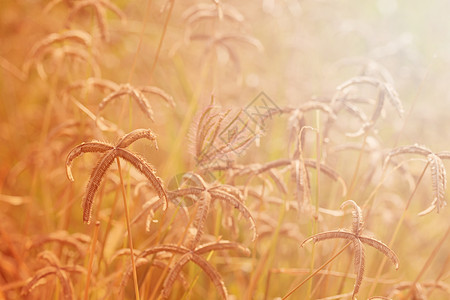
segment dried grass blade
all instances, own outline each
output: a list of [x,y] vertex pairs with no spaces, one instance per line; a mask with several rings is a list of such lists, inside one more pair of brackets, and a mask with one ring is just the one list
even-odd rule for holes
[[154,168],[142,157],[131,152],[125,149],[117,148],[114,152],[118,157],[122,158],[130,163],[141,173],[148,179],[150,183],[157,193],[160,198],[164,200],[163,210],[166,210],[168,205],[168,198],[164,187],[161,179],[157,175],[156,177],[156,172]]

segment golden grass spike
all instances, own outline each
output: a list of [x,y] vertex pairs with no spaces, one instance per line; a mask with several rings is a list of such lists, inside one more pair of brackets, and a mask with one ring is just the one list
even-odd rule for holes
[[234,196],[230,194],[227,192],[219,190],[210,190],[209,192],[211,195],[212,199],[216,199],[224,202],[228,204],[233,206],[236,210],[237,208],[241,214],[249,221],[251,225],[251,229],[253,233],[252,240],[253,241],[255,240],[257,236],[255,220],[253,218],[250,212],[246,206]]
[[282,176],[277,171],[279,170],[271,169],[267,171],[268,176],[273,180],[278,189],[281,193],[286,194],[288,193],[288,189],[285,183],[281,180]]
[[[210,152],[210,148],[214,148],[213,146],[216,139],[221,128],[222,123],[225,117],[228,115],[229,111],[222,113],[218,113],[210,114],[211,110],[207,108],[202,115],[198,124],[196,135],[196,146],[195,144],[196,152],[196,157],[199,162],[212,160],[213,156]],[[211,109],[214,107],[210,107]]]
[[55,275],[58,279],[63,289],[63,296],[65,300],[73,300],[73,289],[72,284],[66,274],[57,267],[53,266],[48,266],[50,267],[45,267],[38,270],[35,274],[22,289],[22,296],[26,296],[36,287],[41,284],[40,280],[50,275]]
[[[279,159],[263,164],[259,164],[254,168],[246,166],[239,167],[236,171],[235,177],[237,175],[243,176],[241,175],[253,174],[257,175],[266,172],[271,169],[276,168],[287,166],[291,165],[292,161],[289,159]],[[335,170],[324,163],[320,164],[321,171],[332,179],[340,183],[343,190],[343,194],[346,194],[347,188],[344,179]],[[316,168],[316,159],[304,159],[304,163],[306,167],[312,168]]]
[[341,230],[331,230],[333,231],[328,231],[320,233],[318,233],[306,239],[302,242],[300,246],[303,247],[307,242],[312,241],[315,243],[325,240],[339,238],[345,239],[352,240],[357,237],[352,233],[347,231]]
[[237,250],[244,255],[249,256],[251,252],[249,251],[251,250],[246,247],[245,247],[238,243],[224,240],[219,241],[207,243],[201,245],[196,248],[195,248],[194,252],[199,255],[207,253],[213,251],[228,250],[235,249]]
[[163,90],[162,89],[155,86],[145,86],[137,88],[143,93],[148,93],[160,96],[166,103],[172,107],[176,107],[174,106],[176,105],[174,100],[173,97]]
[[435,206],[438,214],[441,208],[446,206],[445,197],[445,192],[447,183],[445,166],[444,166],[443,162],[440,157],[434,154],[430,154],[427,156],[431,171],[432,185],[433,189]]
[[[430,293],[429,289],[433,289],[436,288],[440,290],[450,296],[450,286],[442,281],[426,281],[428,282],[415,283],[413,287],[413,282],[402,282],[395,284],[388,294],[388,297],[398,297],[394,299],[396,299],[402,295],[397,295],[402,291],[406,291],[410,290],[412,292],[409,296],[413,299],[421,299],[425,300],[430,299]],[[385,298],[388,299],[390,298]]]
[[[187,280],[183,274],[183,273],[180,272],[177,277],[176,279],[178,279],[185,290],[189,288],[189,284],[187,281]],[[151,266],[154,266],[159,268],[163,270],[167,268],[167,264],[164,262],[160,260],[154,260],[151,264]]]
[[[149,267],[154,266],[163,270],[167,268],[168,270],[168,265],[164,262],[163,261],[154,259],[151,263],[149,259],[143,258],[137,258],[136,262],[135,263],[137,268],[144,265],[148,264],[151,266]],[[125,288],[128,281],[131,276],[132,272],[132,269],[131,264],[129,264],[126,271],[123,276],[122,281],[120,285],[119,290],[123,290]],[[176,278],[177,279],[179,280],[185,290],[186,289],[190,286],[189,285],[184,275],[180,272]]]
[[83,31],[79,30],[68,30],[62,33],[53,33],[47,36],[36,43],[33,46],[28,54],[23,66],[24,72],[28,74],[33,63],[41,59],[42,55],[44,55],[48,48],[54,44],[63,42],[64,41],[70,41],[81,45],[87,48],[91,47],[92,41],[91,36],[87,33]]
[[[142,209],[134,218],[130,223],[132,225],[139,221],[147,212],[146,225],[146,231],[149,232],[151,224],[153,220],[154,214],[155,211],[164,206],[164,200],[158,197],[160,196],[156,196],[151,199],[147,201],[142,205]],[[179,203],[174,202],[175,197],[169,191],[168,196],[169,204],[172,203],[177,206],[177,209],[179,209],[179,212],[186,223],[189,223],[189,214],[187,208]],[[152,188],[150,184],[146,182],[147,185]]]
[[359,236],[359,239],[364,243],[376,249],[381,252],[391,260],[391,261],[397,270],[399,266],[399,261],[397,255],[386,245],[380,241],[377,240],[373,238],[368,238],[363,236]]
[[[111,263],[119,257],[129,255],[131,254],[131,249],[129,248],[124,248],[120,249],[115,252],[114,253],[109,260],[109,263]],[[133,252],[136,257],[142,254],[142,251],[134,249]]]
[[[244,16],[234,7],[230,5],[222,4],[218,5],[216,4],[212,4],[200,3],[190,7],[184,12],[182,16],[188,26],[192,26],[196,23],[205,19],[218,19],[220,20],[224,18],[241,24],[244,20]],[[220,17],[220,10],[222,13],[222,17]]]
[[[187,248],[183,246],[171,244],[168,244],[164,245],[160,245],[148,248],[144,250],[136,257],[137,261],[150,255],[157,254],[163,252],[167,252],[175,254],[179,254],[183,255],[190,252],[191,251]],[[127,269],[128,271],[125,272],[123,276],[121,286],[120,285],[121,290],[120,291],[122,292],[129,278],[132,271],[132,267],[131,263],[129,263]],[[125,254],[129,254],[131,252],[127,250]]]
[[142,157],[127,150],[122,148],[118,148],[114,151],[118,157],[122,158],[130,163],[134,166],[136,170],[143,174],[149,181],[150,183],[156,191],[160,198],[164,200],[163,210],[166,210],[168,205],[168,198],[164,187],[162,181],[160,177],[156,176],[156,172],[154,168]]
[[202,237],[204,232],[204,228],[208,214],[210,206],[211,200],[211,194],[207,191],[203,191],[200,195],[197,205],[198,205],[193,225],[195,230],[195,234],[194,238],[190,242],[188,248],[195,249],[200,241],[201,237]]
[[110,152],[105,153],[98,162],[96,166],[93,170],[90,176],[82,202],[83,214],[83,222],[89,224],[90,224],[92,213],[92,207],[94,200],[95,195],[100,186],[101,182],[107,171],[114,161],[116,156],[115,150],[110,150]]
[[120,87],[118,84],[112,81],[106,79],[94,77],[90,77],[90,78],[83,80],[79,80],[72,83],[63,90],[62,95],[64,96],[68,93],[76,89],[89,88],[93,87],[104,90],[114,91],[119,89]]
[[202,152],[202,150],[204,142],[206,135],[205,131],[211,129],[207,126],[204,125],[211,121],[207,121],[212,117],[210,115],[212,110],[214,109],[214,105],[211,104],[205,108],[201,114],[196,127],[195,138],[195,153],[196,157],[199,157]]
[[[119,291],[123,291],[125,288],[129,279],[131,276],[133,272],[133,268],[131,262],[127,267],[124,273],[123,274],[121,282],[119,286]],[[135,263],[136,269],[141,266],[148,264],[150,262],[148,259],[144,258],[136,258]],[[131,254],[129,250],[127,254]]]
[[92,37],[87,33],[83,31],[79,30],[68,30],[61,33],[53,33],[47,36],[34,44],[29,53],[28,56],[30,58],[39,56],[45,49],[53,44],[58,43],[65,41],[71,41],[82,45],[86,47],[90,47],[92,43]]
[[[364,84],[368,84],[374,86],[374,87],[383,89],[392,105],[396,110],[400,117],[402,117],[404,113],[404,109],[397,93],[391,84],[380,80],[376,78],[367,76],[358,76],[353,78],[352,78],[344,83],[337,87],[337,90],[342,91],[346,90],[349,87],[353,85]],[[384,100],[384,97],[381,98]]]
[[177,254],[184,254],[191,251],[191,250],[185,247],[180,245],[170,244],[163,244],[165,245],[160,245],[148,248],[142,251],[139,255],[139,257],[144,257],[161,252],[167,252]]
[[218,272],[209,264],[209,262],[200,256],[194,253],[193,252],[191,260],[199,266],[206,274],[211,280],[214,284],[219,292],[220,296],[224,299],[228,299],[228,293],[222,278]]
[[191,187],[190,188],[186,188],[180,189],[173,191],[169,191],[168,194],[170,200],[172,200],[178,197],[182,197],[190,195],[199,195],[204,190],[203,188]]
[[124,20],[126,15],[121,11],[119,7],[112,3],[108,0],[82,0],[76,2],[76,3],[71,10],[67,18],[67,21],[70,22],[79,11],[89,6],[93,8],[95,13],[97,22],[102,40],[107,41],[109,39],[107,30],[106,19],[106,12],[105,8],[109,9],[114,13],[121,19]]
[[436,153],[436,155],[442,159],[450,159],[450,151],[443,151]]
[[[343,102],[342,104],[345,110],[357,118],[364,123],[369,123],[367,115],[358,107],[355,105],[349,102]],[[372,118],[373,120],[373,117]]]
[[179,258],[169,271],[163,285],[162,297],[165,299],[169,298],[172,288],[173,285],[180,273],[182,268],[191,260],[192,260],[193,253],[191,252],[187,252]]
[[341,206],[341,208],[351,204],[354,208],[352,232],[345,230],[333,230],[319,233],[309,237],[302,242],[301,246],[310,241],[317,242],[329,239],[340,238],[352,242],[354,247],[354,258],[356,278],[353,293],[353,298],[355,299],[363,278],[365,262],[363,244],[366,244],[378,250],[391,260],[397,270],[398,268],[398,259],[394,252],[387,246],[381,242],[371,237],[361,236],[362,230],[361,225],[363,221],[362,218],[362,213],[357,204],[351,200],[346,200]]
[[160,178],[156,176],[154,168],[142,157],[123,148],[129,145],[139,139],[144,138],[154,141],[155,137],[151,130],[145,129],[137,129],[124,136],[117,143],[115,147],[107,143],[98,142],[84,143],[74,148],[69,154],[66,160],[66,168],[69,179],[72,178],[70,168],[73,159],[87,152],[100,152],[104,153],[93,170],[89,179],[83,199],[83,221],[88,224],[91,218],[93,201],[102,179],[114,160],[119,157],[127,161],[131,164],[141,173],[147,178],[152,186],[156,191],[160,198],[164,200],[164,210],[167,208],[168,198]]
[[46,50],[44,53],[52,52],[56,58],[65,57],[69,57],[78,59],[85,62],[91,67],[92,71],[94,77],[101,77],[101,69],[99,64],[97,63],[96,56],[92,54],[92,50],[85,49],[68,45],[52,50]]
[[27,284],[22,288],[22,290],[21,294],[24,296],[28,295],[32,290],[40,284],[39,281],[43,278],[50,275],[54,274],[57,272],[57,268],[52,266],[50,267],[46,267],[42,268],[36,272],[34,276],[28,280]]
[[133,87],[129,84],[121,85],[119,90],[115,91],[102,99],[98,106],[98,113],[97,117],[104,110],[105,106],[113,100],[120,97],[124,95],[130,95],[136,102],[141,110],[149,119],[153,121],[153,115],[154,113],[148,100],[141,91]]
[[89,153],[87,152],[96,153],[104,153],[104,152],[112,150],[114,147],[111,145],[106,143],[93,141],[94,142],[91,142],[83,143],[77,146],[70,151],[66,159],[66,172],[67,176],[70,181],[74,181],[73,175],[71,171],[72,164],[73,160],[84,153]]
[[434,153],[429,149],[424,146],[415,144],[408,146],[402,146],[394,149],[389,152],[384,162],[385,167],[390,161],[392,157],[402,154],[416,154],[428,157],[427,158],[427,167],[429,164],[431,171],[431,175],[433,194],[434,198],[431,205],[426,209],[419,213],[419,217],[425,215],[431,212],[436,208],[437,213],[439,213],[441,208],[446,207],[445,193],[447,182],[445,166],[442,159],[449,159],[450,157],[449,152],[445,151]]
[[116,144],[117,149],[118,148],[125,148],[127,147],[136,141],[144,138],[149,140],[150,141],[155,143],[156,150],[157,149],[158,149],[156,141],[156,136],[151,129],[136,129],[120,138]]
[[198,174],[194,172],[187,172],[183,175],[182,179],[183,179],[182,187],[185,181],[186,182],[191,182],[195,185],[200,186],[201,189],[203,190],[207,188],[207,184],[203,178]]
[[365,268],[365,253],[364,248],[362,242],[358,239],[354,239],[353,241],[353,245],[355,254],[354,259],[354,267],[356,275],[356,276],[353,293],[353,298],[355,298],[358,292],[363,279],[363,276]]
[[43,250],[45,251],[40,252],[37,257],[39,259],[41,259],[45,261],[51,266],[53,266],[59,268],[61,264],[59,258],[52,252],[47,250]]
[[353,217],[352,228],[352,232],[356,234],[360,234],[362,232],[363,228],[363,220],[362,211],[360,207],[352,200],[348,200],[343,203],[340,207],[341,211],[344,207],[351,205],[353,209],[352,213]]
[[398,155],[403,154],[417,154],[421,155],[426,156],[433,153],[431,150],[426,147],[422,145],[416,144],[412,145],[402,146],[392,149],[389,153],[388,152],[387,159],[389,159]]

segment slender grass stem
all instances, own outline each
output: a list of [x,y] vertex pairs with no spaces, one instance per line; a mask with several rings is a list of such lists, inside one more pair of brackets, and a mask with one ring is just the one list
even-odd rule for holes
[[139,35],[139,40],[136,51],[133,57],[133,61],[130,70],[128,77],[128,82],[131,82],[134,74],[137,62],[137,59],[141,49],[145,31],[150,15],[150,11],[152,0],[148,0],[146,3],[144,18],[143,18],[141,31]]
[[[417,190],[419,185],[422,180],[425,173],[428,167],[428,163],[427,163],[424,168],[421,174],[417,180],[415,186],[415,187],[410,196],[406,204],[402,214],[399,220],[398,221],[391,239],[388,245],[390,249],[393,245],[398,235],[399,230],[404,220],[412,199],[416,193]],[[387,261],[387,257],[383,257],[383,259],[378,269],[376,275],[375,279],[376,278],[375,282],[373,282],[371,287],[369,291],[369,296],[373,295],[375,291],[377,284],[378,281],[380,277],[384,267]]]
[[287,299],[289,297],[299,288],[305,283],[317,274],[323,269],[345,250],[352,242],[349,242],[334,255],[317,269],[306,278],[299,284],[285,295],[282,299],[283,300]]
[[84,300],[88,300],[89,298],[89,291],[91,279],[92,269],[94,256],[95,256],[96,245],[97,243],[100,224],[100,221],[97,221],[95,225],[95,226],[91,242],[91,247],[90,251],[89,258],[87,273],[86,285],[85,287]]
[[124,183],[122,174],[121,170],[120,161],[118,157],[117,156],[116,160],[118,168],[120,180],[121,188],[123,199],[124,209],[127,227],[128,238],[128,242],[130,250],[130,254],[133,271],[133,276],[135,295],[135,299],[138,300],[140,299],[139,295],[139,291],[137,274],[135,262],[135,261],[132,238],[131,227],[129,219],[129,215],[128,211],[127,202],[126,197],[127,199]]
[[159,43],[156,52],[150,71],[149,82],[151,82],[159,57],[164,39],[166,35],[168,24],[172,15],[173,9],[175,5],[175,0],[170,0],[170,7],[166,18],[164,24],[163,29]]
[[410,298],[413,294],[413,289],[420,280],[427,270],[431,265],[432,262],[436,256],[442,246],[447,239],[450,234],[450,227],[449,225],[446,232],[444,235],[435,247],[426,261],[423,266],[419,273],[411,285],[410,291],[406,297],[406,299],[410,299]]
[[[172,255],[157,282],[149,298],[150,300],[155,299],[156,295],[157,292],[167,274],[169,270],[169,267],[174,258],[174,255]],[[189,228],[194,220],[194,216],[195,216],[197,210],[197,206],[195,207],[194,213],[190,215],[189,221],[185,228],[185,229],[182,235],[177,244],[179,246],[183,243],[186,237]]]

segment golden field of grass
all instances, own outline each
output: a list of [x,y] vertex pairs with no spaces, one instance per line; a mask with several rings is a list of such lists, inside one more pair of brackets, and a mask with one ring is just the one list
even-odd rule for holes
[[429,299],[450,299],[450,231],[446,169],[450,164],[450,92],[450,25],[447,14],[450,6],[446,1],[302,1],[140,0],[6,0],[0,2],[0,299]]

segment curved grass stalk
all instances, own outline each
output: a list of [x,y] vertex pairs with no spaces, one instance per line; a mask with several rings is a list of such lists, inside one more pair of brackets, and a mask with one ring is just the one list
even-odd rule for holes
[[[315,213],[318,217],[319,209],[320,185],[321,161],[320,163],[321,157],[321,148],[320,133],[319,128],[320,124],[319,117],[320,119],[319,111],[316,111],[316,123],[317,129],[313,129],[316,133],[316,190],[315,192],[316,196],[316,200],[314,205],[315,207]],[[313,218],[312,223],[312,230],[311,235],[315,235],[318,230],[318,218]],[[312,248],[310,266],[311,273],[314,269],[315,253],[315,243]],[[312,281],[310,281],[308,285],[307,292],[307,298],[309,299],[311,295],[312,287]],[[301,130],[299,139],[300,139],[299,143],[301,143],[301,138],[302,132]],[[312,202],[312,197],[310,199]],[[313,203],[310,204],[313,205]]]
[[157,62],[158,61],[163,42],[165,37],[168,25],[169,22],[172,15],[174,4],[175,6],[175,0],[170,0],[170,8],[164,23],[163,30],[156,52],[150,71],[150,73],[148,82],[151,82]]
[[[417,181],[415,187],[410,196],[406,204],[402,214],[395,227],[394,232],[388,245],[388,247],[392,247],[398,235],[399,230],[403,222],[412,199],[415,194],[420,183],[425,173],[428,166],[428,163],[427,163]],[[378,269],[375,277],[375,281],[373,282],[368,294],[370,297],[374,293],[382,272],[387,260],[387,257],[383,257],[383,259]]]
[[287,299],[289,297],[299,288],[306,282],[317,274],[323,269],[330,263],[338,256],[343,252],[347,249],[346,248],[352,244],[351,240],[334,255],[328,260],[318,268],[306,278],[299,284],[294,288],[287,293],[282,299],[283,300]]
[[446,232],[444,235],[435,247],[423,266],[419,273],[411,285],[411,287],[410,291],[406,297],[406,299],[411,299],[408,297],[412,296],[413,291],[413,287],[418,283],[420,279],[429,267],[430,267],[433,260],[436,256],[441,247],[447,239],[447,238],[450,234],[450,227],[449,225]]
[[362,157],[364,153],[365,148],[367,144],[366,140],[368,136],[369,132],[370,131],[366,131],[364,134],[363,139],[363,143],[361,148],[359,152],[357,161],[353,175],[347,194],[345,197],[345,200],[351,199],[352,197],[357,180],[359,170],[361,163]]
[[353,293],[353,299],[356,297],[363,279],[365,264],[364,249],[363,244],[366,244],[378,250],[391,260],[397,270],[398,268],[398,259],[395,253],[385,244],[371,237],[361,235],[363,228],[362,212],[358,205],[352,200],[347,200],[341,205],[341,209],[350,204],[353,208],[353,214],[352,231],[338,229],[340,230],[332,230],[316,234],[308,238],[302,242],[301,246],[312,240],[314,243],[326,240],[339,238],[348,240],[353,243],[355,255],[354,256],[354,261],[356,277]]
[[196,91],[186,90],[187,94],[188,92],[189,104],[185,116],[178,130],[177,137],[169,154],[165,167],[162,171],[162,176],[165,176],[169,174],[173,174],[174,170],[176,170],[176,166],[181,164],[177,164],[181,151],[184,140],[187,135],[196,111],[198,107],[199,103],[198,99],[203,87],[206,75],[207,75],[207,69],[205,65],[201,70],[198,82],[200,82],[195,90]]
[[104,252],[104,248],[110,232],[112,225],[112,218],[114,214],[117,204],[119,196],[119,193],[116,191],[112,207],[111,208],[111,212],[108,218],[105,231],[103,238],[103,242],[101,244],[100,254],[99,256],[98,263],[98,267],[100,270],[101,263],[103,260]]
[[274,233],[272,237],[270,245],[271,245],[270,249],[263,255],[262,255],[258,265],[257,265],[255,270],[250,279],[249,287],[248,287],[245,298],[251,300],[253,297],[253,291],[256,287],[257,284],[260,279],[260,277],[267,273],[269,277],[269,268],[273,260],[278,242],[281,227],[286,213],[287,207],[287,198],[285,198],[285,202],[281,206],[277,225]]
[[[169,267],[171,263],[174,258],[174,256],[172,256],[163,271],[155,286],[153,287],[153,291],[148,299],[152,300],[155,299],[156,294],[163,281],[165,277],[169,271]],[[197,213],[195,213],[191,215],[188,223],[177,245],[178,247],[182,244],[185,239],[188,232],[189,226],[193,223],[195,214]]]
[[149,18],[150,14],[150,11],[152,0],[148,0],[146,3],[144,18],[142,22],[142,27],[141,31],[139,35],[139,40],[137,48],[135,53],[133,57],[133,61],[129,73],[127,82],[132,82],[132,78],[134,74],[135,69],[138,55],[141,49],[144,36],[145,29],[148,23]]

